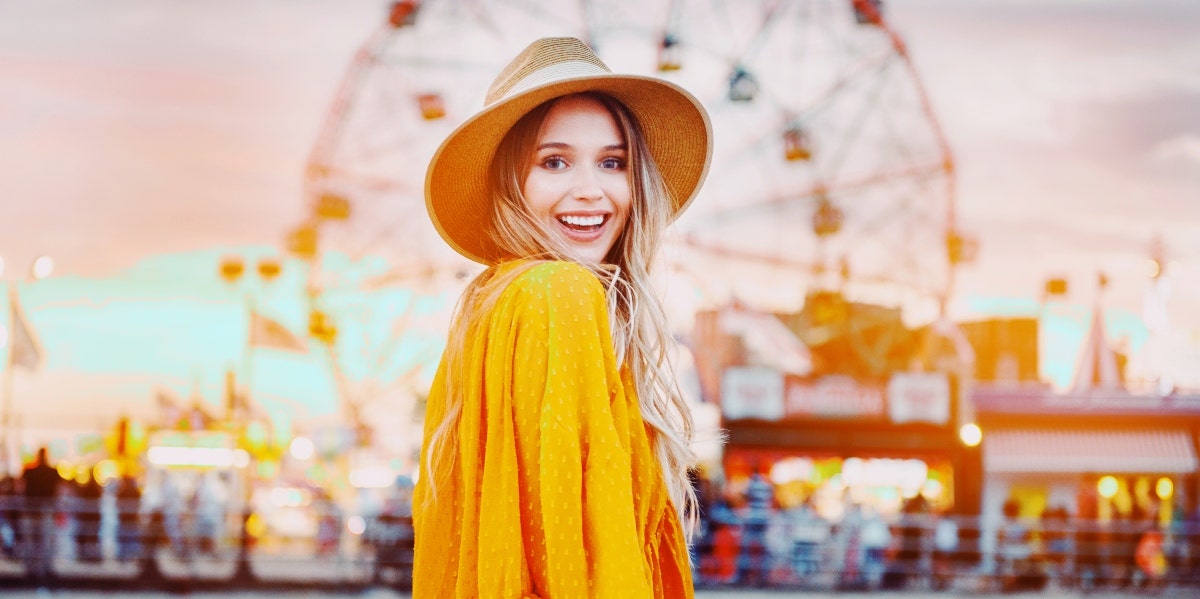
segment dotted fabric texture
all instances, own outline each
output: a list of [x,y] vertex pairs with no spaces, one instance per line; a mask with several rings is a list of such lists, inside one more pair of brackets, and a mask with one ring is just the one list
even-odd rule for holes
[[[501,269],[527,267],[508,286],[469,339],[458,387],[465,395],[457,432],[459,456],[446,470],[430,473],[437,481],[436,500],[427,504],[429,475],[420,477],[415,494],[416,547],[413,597],[506,598],[659,598],[694,597],[685,540],[638,407],[635,388],[627,370],[616,365],[602,283],[583,266],[570,262],[512,263],[501,265]],[[444,361],[431,388],[426,415],[426,440],[445,414]]]

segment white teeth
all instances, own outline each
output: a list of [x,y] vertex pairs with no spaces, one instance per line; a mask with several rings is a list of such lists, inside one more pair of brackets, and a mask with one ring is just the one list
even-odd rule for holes
[[586,216],[564,215],[559,217],[561,221],[569,225],[582,227],[597,226],[601,225],[605,219],[602,215]]

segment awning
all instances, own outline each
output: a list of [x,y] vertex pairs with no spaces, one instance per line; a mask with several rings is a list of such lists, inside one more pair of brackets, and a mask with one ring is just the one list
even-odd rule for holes
[[1069,431],[1018,429],[985,431],[983,446],[985,472],[994,473],[1186,473],[1197,471],[1198,461],[1189,432],[1180,430],[1108,431]]
[[746,362],[750,365],[758,365],[769,366],[781,372],[802,376],[810,374],[812,370],[812,358],[808,347],[774,315],[731,306],[722,309],[719,315],[719,325],[724,333],[741,337],[746,353]]

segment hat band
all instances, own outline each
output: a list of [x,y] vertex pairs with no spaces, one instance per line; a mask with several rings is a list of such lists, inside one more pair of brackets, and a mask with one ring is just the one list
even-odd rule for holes
[[523,92],[545,84],[561,80],[582,77],[611,74],[611,72],[590,62],[582,61],[563,61],[545,67],[531,73],[513,85],[500,100],[517,95]]

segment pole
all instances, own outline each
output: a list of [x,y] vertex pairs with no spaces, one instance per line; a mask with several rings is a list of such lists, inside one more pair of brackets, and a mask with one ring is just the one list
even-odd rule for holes
[[243,357],[243,365],[245,393],[245,402],[242,407],[243,413],[250,410],[252,398],[254,357],[254,344],[256,308],[251,292],[247,291],[244,296],[247,318],[247,327],[246,340]]
[[3,466],[6,473],[16,473],[12,468],[11,459],[14,452],[11,451],[11,409],[13,390],[13,342],[15,338],[15,306],[16,288],[14,282],[7,282],[8,294],[7,326],[5,344],[8,350],[6,354],[3,378],[3,386],[0,409],[0,457],[3,461]]

